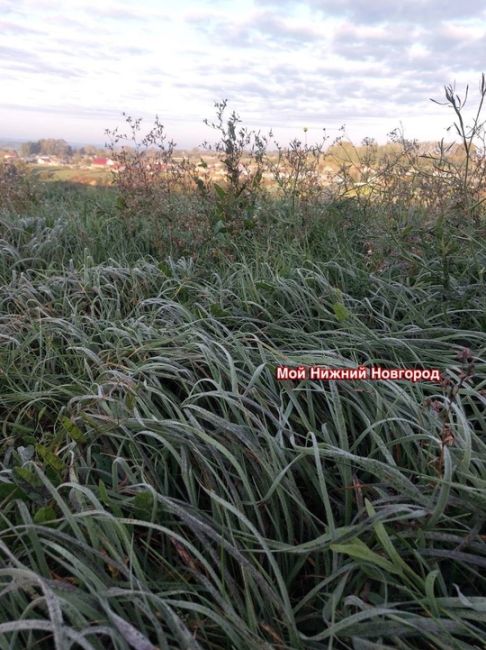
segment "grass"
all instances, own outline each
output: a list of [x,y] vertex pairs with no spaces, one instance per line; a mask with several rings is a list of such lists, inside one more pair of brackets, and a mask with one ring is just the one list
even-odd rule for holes
[[91,184],[96,185],[107,186],[111,183],[112,175],[110,171],[102,168],[91,168],[71,167],[59,165],[60,166],[36,166],[31,168],[31,171],[38,180],[59,183],[63,182],[68,183]]
[[[49,184],[37,206],[20,214],[4,211],[0,227],[0,397],[2,460],[0,472],[0,648],[169,649],[258,649],[484,648],[486,624],[486,457],[484,408],[486,399],[486,246],[471,225],[424,228],[421,215],[404,211],[395,219],[377,209],[370,215],[348,203],[320,206],[301,235],[285,223],[285,208],[276,200],[263,207],[268,232],[223,242],[225,254],[217,256],[218,238],[193,258],[158,257],[150,227],[128,232],[116,209],[116,195],[109,189]],[[395,381],[277,382],[274,369],[279,365],[435,367],[445,375],[443,383]]]

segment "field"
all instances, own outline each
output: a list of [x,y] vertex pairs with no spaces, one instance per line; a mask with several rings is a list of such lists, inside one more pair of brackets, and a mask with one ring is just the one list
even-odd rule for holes
[[88,168],[87,169],[77,166],[57,165],[59,166],[50,166],[46,168],[38,166],[33,167],[33,172],[39,180],[46,182],[67,182],[76,184],[108,186],[111,183],[112,175],[109,170],[104,169]]
[[[444,213],[384,199],[326,198],[305,192],[267,196],[236,191],[235,182],[199,195],[165,192],[128,206],[126,188],[82,187],[56,182],[39,187],[29,200],[4,204],[0,224],[0,399],[2,462],[0,473],[0,648],[115,650],[196,649],[300,650],[400,648],[485,649],[486,615],[486,299],[484,215],[456,207]],[[440,380],[277,380],[277,367],[435,369]],[[209,230],[198,233],[204,216]]]

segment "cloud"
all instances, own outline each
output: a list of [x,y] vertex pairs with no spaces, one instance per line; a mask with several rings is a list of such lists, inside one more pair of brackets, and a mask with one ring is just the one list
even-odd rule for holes
[[43,33],[42,30],[30,27],[23,25],[7,20],[0,20],[0,32],[5,35],[10,34],[17,36],[18,35],[30,35],[28,34],[38,35]]
[[486,4],[466,0],[459,5],[448,0],[413,0],[393,2],[382,0],[236,0],[182,0],[165,16],[156,0],[142,0],[137,4],[119,0],[71,0],[66,11],[54,0],[3,0],[1,62],[7,96],[16,100],[17,108],[61,117],[63,109],[70,120],[116,120],[124,109],[135,115],[157,110],[181,123],[211,115],[213,101],[227,97],[238,113],[253,124],[328,126],[356,120],[398,119],[404,114],[426,115],[442,110],[427,101],[429,97],[441,97],[443,85],[458,78],[458,88],[468,76],[472,82],[484,57],[486,42]]
[[[451,20],[456,19],[481,18],[485,16],[485,4],[479,0],[464,0],[460,2],[453,0],[396,0],[392,2],[387,0],[305,0],[301,4],[316,12],[329,16],[344,18],[362,24],[393,23],[404,23],[418,25],[427,25],[440,23],[445,19]],[[260,6],[275,7],[285,6],[292,9],[296,5],[292,0],[260,0]]]
[[0,58],[4,68],[13,69],[18,70],[22,72],[39,74],[65,78],[81,77],[83,73],[80,69],[73,67],[54,65],[44,60],[34,53],[28,52],[19,48],[6,46],[0,46]]
[[111,120],[122,120],[122,110],[108,109],[101,107],[84,107],[64,105],[63,106],[47,105],[40,106],[38,105],[28,105],[16,103],[2,103],[2,109],[8,109],[16,111],[36,113],[41,113],[55,115],[63,115],[71,117],[75,117],[84,119],[99,118],[105,118]]
[[314,42],[321,38],[321,34],[313,26],[300,22],[285,20],[279,15],[269,11],[257,11],[242,19],[235,20],[229,17],[211,12],[202,12],[192,13],[185,17],[187,21],[220,44],[236,47],[246,48],[251,47],[279,47],[284,48]]
[[38,61],[38,56],[30,52],[23,50],[20,48],[0,45],[0,57],[3,59],[10,60],[14,62],[22,61],[27,62]]
[[246,28],[252,30],[268,38],[273,41],[283,45],[294,44],[301,44],[318,40],[321,38],[321,34],[312,26],[291,21],[286,21],[274,14],[269,12],[259,13],[255,18]]
[[139,12],[128,9],[126,7],[113,5],[109,6],[102,4],[101,5],[90,7],[88,14],[96,16],[115,20],[132,21],[144,21],[148,18]]
[[331,41],[333,52],[348,60],[375,60],[384,65],[406,55],[407,50],[413,41],[413,34],[404,30],[396,30],[392,33],[385,29],[369,29],[346,23],[337,29]]

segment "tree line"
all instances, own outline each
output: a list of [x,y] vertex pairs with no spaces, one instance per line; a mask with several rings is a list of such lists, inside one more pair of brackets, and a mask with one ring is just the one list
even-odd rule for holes
[[88,145],[75,149],[63,139],[48,138],[22,143],[20,149],[20,153],[23,157],[27,157],[37,155],[45,155],[56,156],[63,159],[75,157],[79,157],[91,155],[97,156],[102,156],[106,155],[106,150],[92,145]]

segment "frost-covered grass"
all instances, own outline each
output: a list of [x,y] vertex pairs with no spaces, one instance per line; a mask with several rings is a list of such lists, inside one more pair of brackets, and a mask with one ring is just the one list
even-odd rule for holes
[[[485,241],[467,229],[440,229],[411,241],[405,228],[366,220],[346,206],[324,214],[298,242],[277,222],[271,238],[235,242],[232,258],[158,259],[150,256],[150,237],[129,240],[101,190],[83,199],[67,193],[38,205],[36,215],[2,217],[0,241],[0,418],[1,422],[0,519],[0,648],[171,649],[260,649],[483,648],[486,628],[486,336]],[[276,382],[275,369],[278,364],[440,368],[445,382]]]

